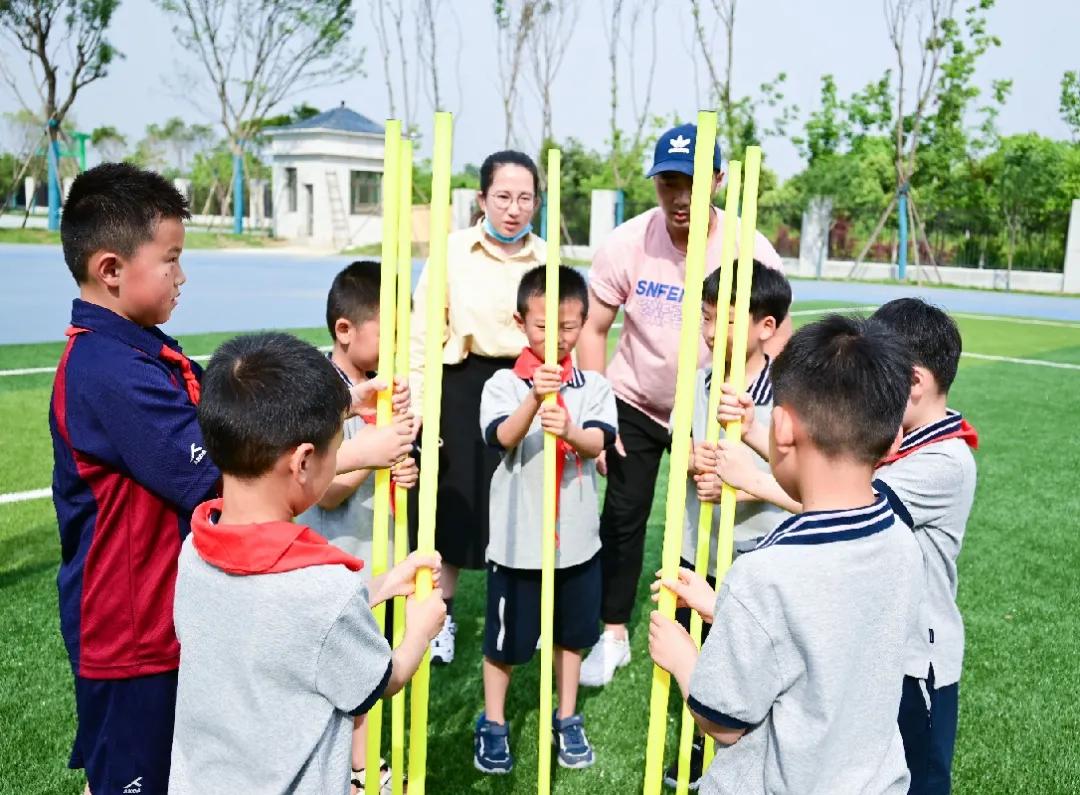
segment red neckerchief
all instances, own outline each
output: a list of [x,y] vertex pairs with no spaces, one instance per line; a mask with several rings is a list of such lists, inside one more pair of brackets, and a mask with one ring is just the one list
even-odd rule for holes
[[[396,481],[391,473],[390,493],[389,504],[391,514],[396,513],[396,497],[395,490]],[[377,423],[377,417],[373,414],[357,414],[365,424],[375,426]]]
[[879,467],[898,461],[929,445],[951,439],[959,438],[965,441],[972,450],[978,449],[978,435],[976,429],[967,422],[958,412],[950,411],[945,418],[913,430],[905,434],[897,451],[880,462]]
[[341,564],[353,571],[360,571],[364,565],[363,561],[328,543],[326,539],[310,528],[296,523],[279,521],[246,525],[222,525],[213,521],[220,513],[223,499],[214,499],[203,503],[196,507],[191,520],[191,527],[195,549],[204,561],[229,574],[244,575],[279,573],[319,565]]
[[[556,481],[559,485],[556,490],[556,516],[558,518],[561,486],[566,459],[572,456],[575,460],[580,475],[582,468],[582,460],[572,446],[564,439],[556,438]],[[513,373],[524,380],[531,381],[537,368],[544,364],[543,360],[538,357],[530,348],[525,347],[513,366]],[[573,367],[571,357],[567,355],[558,363],[561,368],[561,380],[564,385],[572,379]],[[570,416],[561,391],[556,394],[556,403]],[[556,530],[556,544],[558,545],[558,534]]]
[[[181,371],[186,391],[192,404],[198,406],[200,401],[201,387],[198,378],[193,369],[189,358],[183,354],[163,344],[158,354],[159,358],[168,363],[178,366]],[[90,332],[88,329],[70,326],[65,333],[69,338],[78,334]]]

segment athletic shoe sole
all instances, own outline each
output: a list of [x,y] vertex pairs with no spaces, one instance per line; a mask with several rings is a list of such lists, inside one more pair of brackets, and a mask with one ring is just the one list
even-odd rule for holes
[[513,765],[507,768],[490,768],[483,766],[479,760],[474,755],[474,767],[479,771],[486,774],[499,775],[509,774],[513,769]]
[[579,678],[579,685],[590,687],[601,687],[605,686],[611,682],[616,671],[629,665],[631,661],[628,654],[624,659],[617,664],[613,670],[611,677],[604,681],[588,681],[583,678]]

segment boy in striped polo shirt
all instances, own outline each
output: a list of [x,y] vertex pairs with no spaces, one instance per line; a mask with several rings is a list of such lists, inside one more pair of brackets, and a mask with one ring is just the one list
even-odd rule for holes
[[912,781],[910,793],[949,793],[951,784],[951,767],[958,720],[958,687],[963,659],[964,627],[957,603],[957,561],[974,498],[977,468],[971,451],[978,446],[977,433],[960,414],[947,407],[948,393],[957,371],[963,341],[954,320],[943,311],[916,298],[902,298],[883,305],[873,316],[903,342],[913,357],[910,397],[903,421],[904,437],[898,450],[884,460],[876,474],[878,491],[889,491],[922,550],[925,569],[925,595],[919,626],[909,641],[899,722]]
[[771,367],[775,402],[770,431],[770,466],[780,487],[802,503],[803,511],[780,524],[753,551],[738,558],[726,576],[718,598],[702,579],[692,575],[663,583],[714,627],[699,654],[685,629],[654,611],[650,627],[650,651],[656,663],[672,673],[700,727],[719,742],[716,759],[702,780],[702,791],[716,793],[904,793],[909,781],[899,729],[893,717],[900,705],[905,643],[918,619],[922,582],[921,554],[907,526],[897,518],[885,495],[876,493],[871,484],[875,467],[896,442],[907,401],[911,359],[899,341],[880,324],[833,315],[799,330]]

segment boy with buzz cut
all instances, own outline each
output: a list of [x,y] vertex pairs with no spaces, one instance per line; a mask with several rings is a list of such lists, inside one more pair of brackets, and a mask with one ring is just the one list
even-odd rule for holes
[[418,568],[439,569],[439,556],[413,555],[366,586],[360,573],[364,563],[293,519],[321,498],[334,477],[350,391],[325,356],[310,345],[286,334],[269,333],[234,338],[217,349],[206,371],[198,417],[207,450],[223,474],[223,497],[198,505],[180,555],[175,600],[175,625],[182,647],[169,792],[174,793],[239,792],[348,793],[353,716],[364,714],[380,697],[398,692],[417,669],[429,642],[441,626],[446,611],[438,588],[424,601],[407,600],[405,638],[393,653],[374,620],[370,606],[399,595],[410,596]]
[[[378,366],[381,268],[375,261],[355,261],[335,275],[327,297],[326,322],[333,345],[328,358],[343,382],[350,387],[369,382]],[[310,527],[343,551],[371,563],[374,516],[374,479],[372,469],[360,469],[336,476],[318,502],[298,517],[298,521]],[[354,722],[352,761],[352,785],[356,792],[363,792],[366,760],[366,715],[358,715]],[[392,469],[394,483],[408,488],[415,486],[418,476],[417,464],[412,457],[406,457]],[[374,419],[374,415],[352,416],[344,423],[344,439],[352,438]],[[384,762],[379,773],[382,785],[389,785],[391,772]],[[391,613],[387,610],[387,638],[392,637]],[[367,568],[360,571],[363,582],[369,582]],[[392,543],[388,548],[392,556]]]
[[875,474],[877,488],[891,492],[922,551],[925,568],[925,595],[919,627],[909,642],[899,720],[914,795],[947,794],[951,786],[951,767],[958,720],[958,683],[961,675],[964,641],[963,621],[957,605],[957,560],[973,502],[976,483],[976,465],[971,451],[978,445],[976,432],[959,413],[947,407],[948,394],[955,377],[963,344],[956,323],[945,312],[916,298],[902,298],[882,305],[871,318],[887,327],[909,350],[914,360],[908,404],[903,417],[903,438],[898,450],[887,457]]
[[[746,354],[746,375],[748,391],[760,416],[767,418],[772,405],[773,395],[770,374],[772,360],[765,348],[788,315],[792,296],[789,282],[781,272],[769,268],[755,260],[753,264],[752,283],[749,307],[750,320]],[[698,537],[698,521],[701,501],[719,503],[722,485],[716,473],[716,445],[705,442],[709,397],[712,380],[711,357],[709,364],[698,371],[695,385],[692,436],[695,441],[689,471],[683,544],[680,565],[683,569],[694,571]],[[787,513],[771,504],[742,493],[736,509],[733,556],[738,556],[753,549],[761,539],[786,517]],[[704,280],[702,296],[702,334],[708,350],[713,352],[717,323],[733,321],[733,305],[721,320],[718,310],[720,271],[716,270]],[[691,750],[689,787],[696,791],[701,777],[704,753],[703,736],[697,733]],[[715,589],[718,534],[720,514],[714,509],[707,577],[708,584]],[[690,609],[682,608],[676,611],[677,621],[689,631]],[[665,772],[665,784],[676,787],[677,762]],[[732,336],[729,332],[725,359],[730,369]],[[758,457],[757,466],[768,472],[768,460]],[[709,627],[702,626],[702,640],[708,636]]]
[[772,365],[773,405],[770,432],[770,466],[780,486],[803,504],[803,512],[784,521],[751,551],[734,561],[717,596],[703,579],[687,572],[663,584],[714,625],[699,654],[685,629],[654,611],[650,625],[650,651],[656,663],[673,674],[698,725],[718,742],[716,758],[701,782],[706,793],[904,793],[909,780],[900,733],[894,718],[900,704],[905,642],[918,616],[923,577],[921,555],[908,527],[896,517],[886,496],[873,490],[874,468],[896,442],[907,399],[911,359],[899,341],[882,324],[833,315],[798,331]]
[[161,175],[125,164],[108,163],[77,175],[66,199],[60,227],[64,258],[80,292],[73,302],[68,341],[57,368],[50,409],[54,461],[53,498],[59,526],[61,561],[57,578],[61,629],[74,675],[78,727],[69,765],[84,768],[93,793],[119,793],[138,781],[143,795],[166,792],[180,650],[171,619],[179,548],[195,506],[216,492],[221,474],[206,452],[196,416],[201,371],[158,326],[169,320],[186,279],[180,261],[189,211],[184,197]]
[[[546,431],[557,437],[557,545],[555,565],[554,664],[558,702],[552,721],[552,740],[560,766],[580,769],[594,764],[595,756],[576,706],[582,651],[597,642],[601,585],[599,523],[595,459],[616,435],[616,405],[609,383],[601,375],[574,368],[571,356],[588,313],[588,290],[583,276],[564,265],[559,273],[559,318],[545,318],[545,267],[540,265],[524,275],[518,289],[516,321],[528,342],[512,369],[499,370],[484,384],[479,419],[484,438],[504,454],[491,482],[486,612],[483,671],[485,709],[476,722],[473,764],[484,773],[507,774],[513,766],[505,708],[513,666],[529,662],[536,649],[540,631],[541,550],[543,509],[543,450]],[[558,322],[558,365],[544,364],[545,323]],[[556,402],[544,403],[544,397],[554,393]]]

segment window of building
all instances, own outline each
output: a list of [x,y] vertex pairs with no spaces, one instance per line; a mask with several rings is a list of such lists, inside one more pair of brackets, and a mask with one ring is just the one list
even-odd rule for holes
[[360,171],[350,171],[350,212],[355,215],[369,212],[377,208],[381,201],[381,174],[376,172]]
[[296,212],[298,208],[297,168],[287,167],[285,170],[285,174],[287,201],[287,208],[289,212]]

